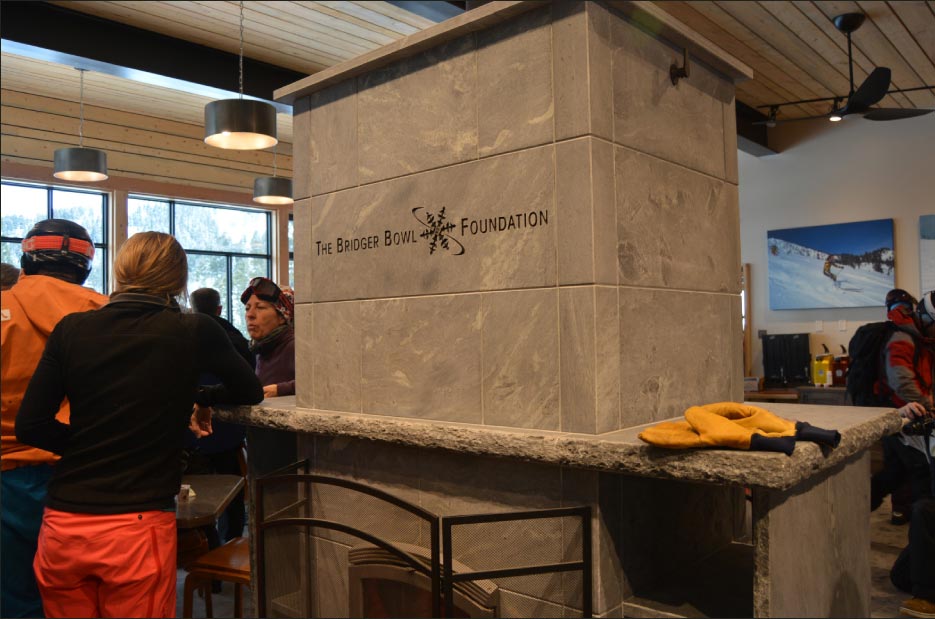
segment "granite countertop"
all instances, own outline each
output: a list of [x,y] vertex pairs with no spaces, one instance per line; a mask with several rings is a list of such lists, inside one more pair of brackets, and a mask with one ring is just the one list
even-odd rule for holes
[[257,406],[233,407],[216,411],[218,418],[256,426],[292,430],[297,432],[372,440],[402,445],[513,459],[643,476],[722,484],[734,484],[782,490],[788,489],[870,447],[877,439],[899,430],[902,421],[893,409],[783,404],[769,404],[768,410],[786,418],[809,422],[817,426],[841,431],[842,441],[836,449],[820,448],[817,444],[800,442],[792,455],[719,449],[669,450],[647,445],[636,437],[649,424],[598,435],[545,431],[298,408],[294,396],[267,399]]

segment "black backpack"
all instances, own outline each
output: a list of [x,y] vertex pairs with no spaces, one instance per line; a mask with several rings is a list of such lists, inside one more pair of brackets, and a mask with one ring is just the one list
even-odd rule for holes
[[874,386],[884,375],[883,361],[885,346],[894,332],[901,331],[910,335],[915,341],[913,366],[917,368],[922,345],[916,333],[911,330],[897,325],[890,321],[865,324],[857,329],[848,346],[849,363],[846,384],[846,391],[854,406],[892,406],[893,404],[889,397],[879,395],[874,392]]
[[874,394],[874,386],[883,374],[883,363],[884,349],[890,337],[897,329],[896,325],[889,321],[864,324],[859,327],[849,342],[848,349],[849,360],[846,382],[846,392],[854,406],[886,406],[890,404],[889,398]]

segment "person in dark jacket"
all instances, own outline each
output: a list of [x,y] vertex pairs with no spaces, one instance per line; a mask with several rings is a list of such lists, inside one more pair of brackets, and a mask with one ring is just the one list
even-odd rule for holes
[[[114,265],[116,287],[109,303],[97,311],[71,314],[54,327],[15,421],[16,437],[22,442],[62,455],[48,486],[48,497],[34,566],[47,617],[174,617],[176,597],[176,550],[175,499],[180,487],[182,444],[187,427],[199,435],[211,432],[210,407],[216,404],[253,404],[262,400],[262,387],[247,362],[237,354],[223,330],[208,315],[181,313],[177,300],[185,293],[188,273],[185,251],[172,236],[157,232],[142,232],[131,237],[120,250]],[[66,396],[71,404],[70,426],[56,420],[55,414]],[[200,375],[213,372],[222,383],[214,386],[198,386]]]
[[[245,440],[245,430],[242,425],[214,419],[212,435],[196,439],[192,433],[188,435],[185,447],[185,474],[242,474],[240,455]],[[208,315],[224,330],[235,349],[251,366],[255,368],[255,358],[246,339],[236,327],[221,316],[222,308],[219,291],[212,288],[200,288],[191,293],[189,298],[193,311]],[[242,489],[222,515],[217,526],[210,525],[205,528],[209,547],[213,549],[221,545],[222,537],[225,542],[242,535],[245,522],[244,492]],[[201,377],[200,384],[205,385],[218,384],[218,378],[210,373]]]
[[[924,618],[935,617],[935,500],[930,489],[929,495],[916,500],[912,506],[908,544],[901,552],[890,571],[891,582],[900,590],[912,594],[912,598],[901,603],[900,613],[906,616]],[[924,418],[933,416],[933,412],[914,402],[899,408],[899,414],[907,420],[918,423]],[[929,468],[935,468],[930,451],[928,461]],[[926,443],[928,450],[935,450],[935,445],[930,441]]]
[[[935,341],[923,334],[924,326],[916,311],[917,300],[903,289],[893,289],[886,296],[887,319],[896,327],[885,345],[883,354],[884,372],[874,391],[884,396],[890,405],[897,409],[909,403],[918,403],[927,409],[933,408],[933,383],[935,379]],[[884,469],[873,476],[871,488],[871,502],[874,507],[880,503],[885,495],[891,493],[893,524],[904,524],[909,521],[913,499],[930,495],[930,476],[922,437],[898,434],[882,438],[884,457]]]
[[[255,277],[242,294],[241,301],[245,307],[247,329],[251,339],[250,348],[257,355],[256,372],[263,386],[264,397],[295,395],[295,344],[293,320],[294,312],[294,297],[291,289],[281,288],[268,278]],[[294,462],[297,457],[296,438],[293,432],[263,428],[249,427],[248,432],[248,443],[250,447],[250,471],[256,475],[262,475]]]

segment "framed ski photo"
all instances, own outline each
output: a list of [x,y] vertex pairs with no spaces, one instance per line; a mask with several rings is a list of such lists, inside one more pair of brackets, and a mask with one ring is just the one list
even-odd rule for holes
[[920,261],[920,272],[921,286],[920,291],[924,292],[932,290],[935,290],[935,215],[921,215],[919,224],[920,230],[920,243],[919,247]]
[[767,252],[770,310],[882,306],[887,292],[895,286],[895,267],[892,218],[868,221],[767,231]]

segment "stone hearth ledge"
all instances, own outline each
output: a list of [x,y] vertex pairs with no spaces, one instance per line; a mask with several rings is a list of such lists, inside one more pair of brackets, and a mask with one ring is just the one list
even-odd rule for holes
[[836,449],[821,448],[813,443],[798,443],[792,456],[775,453],[715,449],[669,450],[647,445],[637,438],[638,433],[649,424],[597,435],[511,428],[298,408],[294,396],[268,399],[259,405],[217,409],[216,414],[219,419],[251,425],[325,436],[354,438],[428,449],[438,449],[471,455],[496,457],[647,477],[786,490],[868,448],[877,440],[900,429],[902,420],[892,408],[826,407],[792,404],[771,404],[767,409],[777,415],[840,431],[843,439]]

